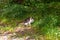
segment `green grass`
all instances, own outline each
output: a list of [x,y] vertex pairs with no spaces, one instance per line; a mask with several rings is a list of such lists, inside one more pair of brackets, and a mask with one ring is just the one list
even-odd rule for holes
[[[51,0],[52,1],[48,0],[50,1],[45,0],[47,1],[41,0],[38,2],[37,0],[35,1],[36,0],[31,1],[33,0],[30,1],[26,0],[25,3],[21,4],[15,3],[11,3],[11,1],[9,0],[9,3],[8,1],[6,2],[1,3],[1,2],[0,0],[1,5],[0,3],[0,10],[1,8],[0,13],[0,21],[3,23],[9,23],[10,25],[6,27],[0,27],[0,30],[4,30],[1,32],[9,30],[10,31],[14,31],[14,29],[18,21],[21,21],[27,18],[28,17],[33,17],[35,20],[33,24],[32,23],[32,27],[35,31],[35,33],[31,36],[33,36],[37,39],[35,40],[41,40],[41,34],[43,39],[44,37],[44,40],[60,40],[60,2]],[[25,34],[28,35],[30,35],[30,33]]]

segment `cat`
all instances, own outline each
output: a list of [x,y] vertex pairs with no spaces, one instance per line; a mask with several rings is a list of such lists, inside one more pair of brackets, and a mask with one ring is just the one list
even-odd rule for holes
[[31,17],[28,18],[23,21],[23,23],[25,26],[30,25],[34,22],[34,19]]
[[20,23],[21,24],[25,26],[31,26],[31,25],[34,21],[35,20],[31,17],[29,17],[27,18]]

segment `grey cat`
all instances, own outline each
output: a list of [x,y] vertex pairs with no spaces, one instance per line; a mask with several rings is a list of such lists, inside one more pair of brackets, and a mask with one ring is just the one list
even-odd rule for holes
[[28,18],[23,21],[23,23],[25,26],[30,25],[34,22],[34,19],[31,17]]
[[31,17],[29,17],[27,18],[18,24],[21,24],[25,26],[31,26],[31,25],[34,21],[35,20]]

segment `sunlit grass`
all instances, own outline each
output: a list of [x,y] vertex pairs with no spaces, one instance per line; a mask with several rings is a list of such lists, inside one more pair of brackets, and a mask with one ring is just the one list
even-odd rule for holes
[[5,31],[9,31],[13,32],[14,28],[12,27],[0,27],[0,30]]

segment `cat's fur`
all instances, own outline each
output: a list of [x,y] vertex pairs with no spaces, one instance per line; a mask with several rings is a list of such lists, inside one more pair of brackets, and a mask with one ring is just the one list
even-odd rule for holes
[[31,26],[31,25],[34,21],[35,20],[31,17],[26,18],[24,21],[23,21],[19,24],[21,24],[25,26]]

